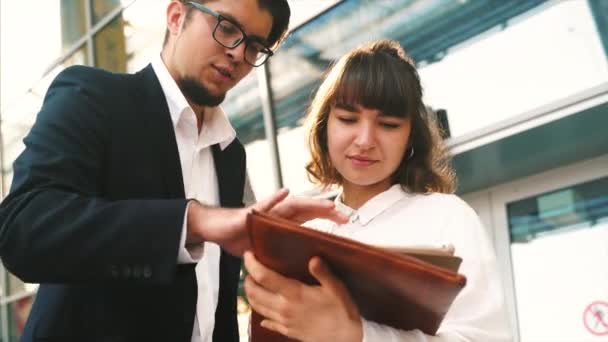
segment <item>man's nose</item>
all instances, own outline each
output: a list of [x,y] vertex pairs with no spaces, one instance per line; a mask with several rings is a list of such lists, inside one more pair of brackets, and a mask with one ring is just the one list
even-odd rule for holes
[[227,49],[227,55],[235,62],[244,62],[245,55],[246,45],[245,41],[242,41],[239,45],[234,48],[230,49]]

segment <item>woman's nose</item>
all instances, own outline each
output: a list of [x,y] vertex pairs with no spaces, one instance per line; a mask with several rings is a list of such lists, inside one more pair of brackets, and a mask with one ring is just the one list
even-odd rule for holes
[[355,143],[356,146],[363,149],[367,149],[371,148],[375,146],[375,128],[371,124],[362,123],[358,128]]

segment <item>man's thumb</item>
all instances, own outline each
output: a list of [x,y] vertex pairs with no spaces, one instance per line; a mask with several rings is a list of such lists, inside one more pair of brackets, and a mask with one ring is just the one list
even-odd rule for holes
[[267,212],[269,211],[286,198],[289,193],[289,189],[283,188],[275,193],[269,197],[259,202],[252,206],[254,210],[262,212]]

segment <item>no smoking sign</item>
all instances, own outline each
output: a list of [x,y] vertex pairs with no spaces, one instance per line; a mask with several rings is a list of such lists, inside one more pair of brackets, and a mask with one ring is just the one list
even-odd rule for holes
[[592,334],[596,336],[608,336],[608,302],[600,301],[595,301],[588,305],[585,310],[583,314],[583,321],[586,329]]

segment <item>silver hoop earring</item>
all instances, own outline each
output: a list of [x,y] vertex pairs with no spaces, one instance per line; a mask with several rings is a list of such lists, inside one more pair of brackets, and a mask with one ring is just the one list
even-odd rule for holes
[[410,159],[414,156],[415,151],[413,146],[412,145],[410,153],[407,159],[409,160]]

